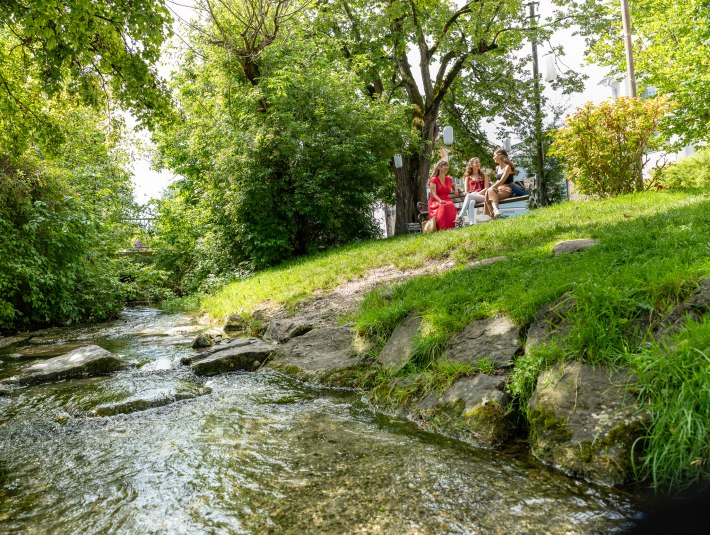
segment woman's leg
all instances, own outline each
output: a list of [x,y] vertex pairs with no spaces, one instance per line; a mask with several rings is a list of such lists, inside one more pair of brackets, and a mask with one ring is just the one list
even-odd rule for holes
[[470,198],[470,203],[468,215],[469,223],[474,224],[475,222],[475,205],[478,203],[485,203],[485,196],[475,192],[469,194]]
[[469,204],[471,197],[471,193],[470,193],[465,196],[460,212],[457,215],[457,219],[462,218],[464,214],[468,209],[469,212],[469,219],[470,221],[471,214]]
[[490,188],[486,191],[484,203],[484,213],[489,216],[495,218],[499,214],[498,201],[498,193],[496,188]]

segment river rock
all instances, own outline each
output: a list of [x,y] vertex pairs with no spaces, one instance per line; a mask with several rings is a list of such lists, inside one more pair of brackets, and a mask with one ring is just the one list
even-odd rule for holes
[[226,317],[225,322],[222,328],[224,332],[246,332],[248,325],[248,320],[241,315],[237,314],[233,314]]
[[53,358],[25,367],[19,376],[8,379],[6,382],[24,385],[63,380],[67,379],[106,375],[119,370],[124,369],[128,366],[119,358],[108,351],[96,345],[90,345],[75,350],[65,355]]
[[0,397],[5,397],[10,396],[12,392],[12,388],[9,386],[4,384],[0,384]]
[[252,344],[260,343],[259,338],[229,338],[231,339],[217,340],[214,346],[207,348],[198,348],[199,353],[188,357],[181,357],[180,363],[186,365],[191,365],[196,362],[204,359],[218,352],[233,348],[246,346]]
[[211,334],[203,333],[198,335],[195,339],[192,344],[192,348],[198,349],[203,348],[210,347],[214,346],[215,342],[214,338]]
[[41,345],[25,347],[18,350],[12,354],[12,358],[28,359],[54,357],[62,355],[86,345],[85,343],[77,342],[70,343],[63,343],[47,345]]
[[4,337],[0,336],[0,349],[16,344],[23,342],[29,339],[29,335],[24,336],[22,335],[18,335],[16,336],[12,336]]
[[310,322],[306,322],[290,318],[284,319],[274,319],[268,322],[264,335],[265,340],[273,341],[281,344],[285,343],[291,339],[302,335],[314,329],[315,326]]
[[533,321],[527,332],[525,348],[525,353],[529,352],[530,348],[535,345],[541,344],[556,336],[563,336],[569,332],[571,325],[565,319],[566,314],[575,306],[576,302],[569,294],[564,294],[553,303],[543,306],[535,315]]
[[445,353],[445,358],[450,361],[459,362],[476,366],[479,359],[487,358],[498,368],[509,367],[512,363],[513,357],[521,351],[522,347],[518,339],[518,329],[505,315],[471,322],[459,333],[450,339],[446,346]]
[[408,361],[415,347],[416,335],[423,319],[416,313],[411,313],[396,327],[382,351],[380,353],[377,360],[381,363],[384,368],[392,372],[396,372],[404,366]]
[[118,402],[101,405],[89,412],[89,416],[97,416],[101,417],[132,413],[166,405],[183,400],[190,399],[209,394],[212,392],[211,388],[198,385],[184,384],[177,388],[159,389],[153,391],[140,393]]
[[333,375],[356,366],[360,363],[360,354],[364,348],[357,348],[354,334],[350,326],[341,326],[337,327],[329,327],[313,330],[276,348],[277,357],[273,363],[274,367],[290,369],[299,375],[324,377]]
[[598,245],[599,241],[595,239],[575,239],[573,240],[569,240],[558,242],[553,248],[553,255],[556,256],[582,251],[594,246]]
[[514,426],[508,414],[510,398],[504,391],[506,377],[480,374],[473,377],[462,377],[441,395],[431,392],[419,403],[417,409],[421,417],[425,418],[434,431],[444,432],[480,446],[489,447],[498,446],[511,437],[514,431]]
[[203,376],[210,376],[239,370],[252,371],[259,368],[270,356],[274,348],[258,339],[252,342],[246,343],[239,345],[234,345],[223,350],[217,351],[205,357],[192,362],[191,366],[195,374]]
[[628,371],[611,372],[599,366],[595,367],[574,362],[566,362],[552,367],[539,375],[537,386],[529,402],[530,438],[532,452],[540,460],[569,474],[587,479],[603,485],[619,485],[631,477],[631,449],[635,440],[642,436],[646,415],[638,406],[635,396],[629,393],[626,387],[632,379]]

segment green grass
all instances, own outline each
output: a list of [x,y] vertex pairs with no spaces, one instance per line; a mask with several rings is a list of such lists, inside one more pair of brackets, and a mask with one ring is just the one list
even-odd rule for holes
[[652,420],[647,435],[644,439],[645,452],[637,469],[640,477],[650,479],[656,487],[665,487],[675,490],[710,479],[710,317],[698,322],[689,321],[685,330],[663,343],[656,343],[640,352],[626,355],[625,359],[638,374],[639,396],[647,405]]
[[[379,288],[370,292],[352,318],[357,331],[371,340],[377,352],[401,320],[414,309],[424,318],[411,363],[394,378],[379,371],[364,372],[362,383],[387,405],[404,403],[476,370],[448,369],[440,360],[447,340],[473,320],[504,313],[524,330],[541,307],[565,295],[575,303],[563,316],[570,329],[562,339],[518,357],[508,385],[523,413],[540,371],[556,361],[573,360],[608,366],[630,366],[640,378],[639,389],[654,414],[638,473],[658,484],[675,487],[708,475],[708,381],[707,321],[680,333],[673,350],[656,346],[647,348],[648,330],[675,305],[692,292],[700,279],[710,276],[710,189],[639,193],[607,200],[566,203],[493,223],[429,235],[417,235],[360,243],[287,263],[229,285],[201,302],[206,312],[217,318],[234,313],[248,314],[263,303],[292,307],[318,290],[328,290],[378,267],[391,265],[401,269],[413,269],[429,262],[455,261],[456,268],[442,273],[417,277],[397,284],[387,296]],[[601,244],[580,253],[552,257],[552,247],[560,240],[595,237]],[[509,260],[469,270],[461,269],[472,261],[504,255]],[[490,367],[482,360],[475,368],[484,371]],[[686,377],[686,365],[695,370]],[[418,375],[412,383],[403,379]]]

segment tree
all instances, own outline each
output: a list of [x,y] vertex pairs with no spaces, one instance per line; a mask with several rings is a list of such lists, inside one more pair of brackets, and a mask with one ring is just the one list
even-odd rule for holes
[[674,107],[665,96],[646,100],[622,97],[615,100],[606,101],[596,105],[590,102],[578,108],[574,114],[566,118],[566,125],[555,133],[551,155],[565,159],[568,167],[568,175],[582,193],[604,197],[613,196],[636,191],[638,187],[639,163],[646,150],[658,150],[669,140],[656,130],[661,121]]
[[[386,162],[395,149],[400,118],[399,107],[367,98],[332,41],[311,34],[297,6],[292,6],[290,22],[283,27],[268,17],[261,26],[242,14],[249,2],[225,1],[206,4],[207,19],[194,27],[183,67],[174,81],[181,120],[167,126],[157,138],[163,163],[185,176],[161,216],[192,209],[202,211],[201,217],[192,219],[203,224],[200,238],[192,241],[196,258],[188,270],[203,273],[188,280],[208,278],[208,274],[226,276],[268,266],[288,258],[356,240],[370,238],[377,234],[370,209],[375,201],[392,198],[391,178]],[[209,265],[201,251],[215,251],[220,260]],[[260,26],[265,33],[257,33],[245,43],[244,36],[252,26]],[[267,12],[249,12],[263,18]],[[273,36],[274,26],[284,32]]]
[[[520,47],[527,34],[526,17],[522,3],[516,0],[485,0],[468,2],[462,5],[447,1],[413,0],[382,0],[373,2],[361,0],[325,0],[320,3],[320,28],[340,41],[343,54],[351,60],[373,96],[406,102],[409,107],[409,126],[417,141],[406,144],[403,168],[394,170],[397,186],[397,206],[396,233],[406,232],[406,224],[417,216],[416,203],[424,200],[442,104],[455,86],[463,87],[472,81],[478,82],[479,100],[484,100],[502,86],[509,87],[511,78],[515,78],[510,54]],[[409,61],[412,49],[418,53],[420,62],[417,73]],[[503,85],[494,86],[497,80]]]
[[[630,3],[635,65],[638,83],[643,88],[655,88],[659,94],[667,96],[678,104],[674,113],[668,116],[663,126],[686,143],[710,142],[710,101],[707,97],[710,92],[710,3],[706,0],[638,0]],[[570,22],[579,25],[579,31],[587,40],[589,60],[609,68],[611,75],[623,76],[625,72],[625,55],[623,41],[620,37],[622,24],[619,3],[615,0],[583,0],[575,3],[561,2],[571,10]]]
[[[42,119],[37,111],[39,94],[52,97],[65,90],[80,95],[86,103],[94,105],[110,93],[144,122],[150,122],[154,114],[166,111],[170,105],[153,64],[158,60],[162,43],[170,30],[171,17],[161,0],[133,0],[129,2],[115,2],[108,0],[81,0],[77,1],[51,0],[21,2],[17,0],[0,0],[0,102],[4,112],[11,110],[28,118]],[[29,95],[22,89],[28,89],[22,78],[17,77],[18,64],[23,73],[34,77],[33,90]]]

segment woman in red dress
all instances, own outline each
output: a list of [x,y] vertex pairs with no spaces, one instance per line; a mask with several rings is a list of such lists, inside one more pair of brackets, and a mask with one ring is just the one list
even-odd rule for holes
[[444,230],[454,228],[457,210],[455,205],[449,196],[453,187],[458,196],[458,188],[451,177],[446,174],[448,170],[448,162],[445,160],[440,160],[435,167],[433,175],[429,181],[430,195],[428,206],[429,218],[436,217],[437,219],[436,224],[437,230]]

